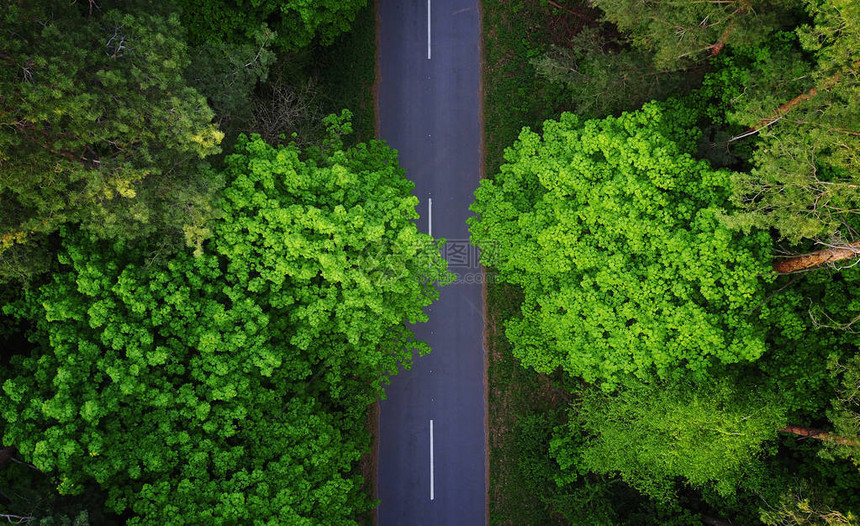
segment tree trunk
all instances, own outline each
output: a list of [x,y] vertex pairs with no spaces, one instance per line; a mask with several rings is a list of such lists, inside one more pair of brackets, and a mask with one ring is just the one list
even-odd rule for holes
[[817,88],[813,87],[808,92],[798,95],[787,102],[778,107],[773,117],[763,119],[750,129],[757,131],[768,126],[786,114],[799,104],[814,97],[818,94]]
[[[710,46],[709,53],[712,56],[717,56],[724,48],[735,29],[735,24],[730,21],[720,36],[718,41]],[[750,0],[741,0],[737,2],[738,6],[731,16],[742,16],[748,12],[751,2]]]
[[[837,73],[826,79],[805,93],[800,94],[778,107],[773,117],[765,118],[746,130],[743,134],[732,138],[730,142],[752,135],[778,121],[802,102],[809,100],[818,95],[820,89],[827,91],[838,83],[841,75]],[[855,65],[860,62],[859,60]]]
[[0,514],[0,518],[7,519],[8,522],[12,524],[29,524],[33,521],[36,520],[36,516],[23,516],[7,514]]
[[774,271],[781,274],[785,274],[803,270],[842,260],[851,259],[860,256],[860,241],[856,241],[843,246],[828,248],[810,253],[779,260],[775,260],[772,265]]
[[721,35],[718,41],[710,46],[709,51],[710,56],[717,56],[724,48],[726,44],[728,39],[734,31],[734,27],[730,24],[724,31]]
[[836,435],[820,430],[809,428],[789,425],[780,429],[779,431],[805,437],[813,438],[824,441],[852,447],[860,447],[860,439],[846,436]]

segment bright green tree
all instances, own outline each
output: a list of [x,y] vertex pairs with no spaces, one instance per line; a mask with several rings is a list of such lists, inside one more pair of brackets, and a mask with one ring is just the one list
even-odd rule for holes
[[26,277],[30,257],[19,255],[21,245],[34,247],[65,223],[80,223],[88,231],[108,239],[152,236],[157,232],[199,231],[212,212],[213,193],[218,181],[200,178],[199,159],[217,152],[222,135],[211,122],[213,115],[204,98],[184,82],[183,71],[189,63],[178,17],[165,18],[146,14],[131,15],[112,10],[91,18],[69,3],[41,1],[9,4],[2,11],[2,37],[0,41],[0,184],[0,256],[2,277],[17,274]]
[[[183,252],[164,262],[145,259],[128,243],[105,244],[68,229],[63,235],[62,272],[7,311],[32,321],[34,350],[29,356],[15,358],[2,387],[2,443],[15,445],[27,460],[57,479],[61,493],[74,493],[92,481],[108,492],[108,509],[134,515],[127,524],[354,524],[355,515],[370,508],[356,464],[369,447],[365,416],[389,375],[410,365],[413,351],[428,352],[427,344],[416,341],[407,324],[427,320],[421,309],[438,296],[434,283],[449,279],[437,244],[416,229],[415,198],[392,149],[377,140],[342,151],[336,135],[306,159],[295,145],[275,149],[257,138],[239,140],[236,154],[227,158],[224,176],[229,182],[220,205],[223,213],[196,257]],[[347,132],[347,124],[334,118],[329,125]]]
[[695,140],[694,113],[677,106],[670,110],[650,103],[640,111],[606,119],[581,122],[573,115],[563,114],[559,121],[545,121],[542,136],[527,129],[506,153],[506,162],[494,179],[483,181],[472,209],[480,215],[469,222],[473,240],[481,249],[485,263],[498,269],[500,278],[523,289],[522,317],[507,320],[506,333],[523,365],[548,373],[560,368],[571,375],[611,385],[630,375],[668,377],[689,369],[702,377],[710,364],[753,361],[765,351],[764,337],[752,308],[761,299],[765,284],[761,278],[770,241],[765,233],[741,236],[724,227],[721,218],[728,209],[730,172],[715,169],[689,155]]

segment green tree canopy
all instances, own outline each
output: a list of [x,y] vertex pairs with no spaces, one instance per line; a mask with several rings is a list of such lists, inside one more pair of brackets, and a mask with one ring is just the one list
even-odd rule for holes
[[671,110],[649,103],[641,111],[584,123],[570,113],[544,123],[543,136],[525,128],[516,144],[506,151],[506,163],[494,180],[483,180],[472,209],[480,215],[469,223],[473,240],[481,249],[485,263],[498,269],[501,279],[523,288],[522,318],[507,320],[506,333],[523,364],[543,373],[560,368],[587,381],[617,382],[627,375],[668,377],[684,368],[702,375],[710,364],[756,360],[765,350],[764,338],[751,311],[766,286],[758,276],[764,270],[769,237],[763,233],[743,237],[725,227],[720,218],[728,209],[730,172],[714,169],[690,156],[697,132],[691,126],[694,115],[678,107]]
[[[196,257],[183,252],[166,261],[144,260],[128,243],[105,244],[68,229],[63,235],[62,273],[6,311],[33,321],[33,354],[15,359],[4,383],[0,411],[3,444],[13,444],[38,468],[57,477],[61,493],[76,493],[87,482],[99,483],[108,494],[108,508],[135,516],[127,524],[352,524],[356,514],[370,507],[355,465],[370,443],[365,427],[367,406],[373,403],[388,375],[410,365],[413,350],[428,351],[426,344],[417,341],[406,325],[427,319],[421,310],[439,295],[433,283],[449,279],[438,245],[415,228],[415,198],[392,149],[377,140],[343,151],[334,136],[325,150],[315,150],[305,161],[296,146],[274,148],[257,138],[239,140],[236,154],[228,157],[224,176],[229,181],[221,205],[223,216],[213,224],[213,235]],[[349,126],[334,119],[328,123],[345,131]]]
[[833,425],[832,438],[825,443],[830,450],[824,455],[850,459],[860,470],[860,354],[855,354],[843,363],[835,359],[831,361],[831,371],[836,377],[840,377],[840,383],[835,397],[831,402],[832,407],[827,413],[828,418]]
[[217,44],[224,40],[238,42],[253,39],[261,24],[266,23],[278,33],[277,45],[283,50],[295,50],[309,45],[315,38],[324,44],[330,44],[335,37],[349,29],[357,11],[367,5],[367,0],[259,0],[251,2],[240,0],[184,0],[177,5],[182,9],[183,24],[189,29],[191,39],[196,43],[207,42]]
[[655,63],[659,69],[677,69],[709,55],[717,54],[727,43],[753,45],[765,41],[785,20],[789,13],[803,9],[800,0],[708,0],[700,1],[678,0],[592,0],[594,4],[605,12],[607,19],[629,34],[634,45],[642,50],[653,53]]
[[[727,378],[697,386],[687,382],[630,386],[610,395],[594,388],[582,390],[582,395],[572,412],[570,426],[558,428],[552,443],[553,454],[559,459],[563,468],[580,472],[619,473],[623,480],[649,496],[665,501],[671,499],[680,480],[699,488],[713,485],[720,495],[732,495],[742,484],[754,485],[763,468],[757,461],[761,455],[763,442],[777,439],[777,431],[786,421],[786,410],[775,395],[765,393],[755,385],[740,386]],[[588,438],[579,445],[576,439],[584,430]]]
[[795,244],[807,237],[833,243],[854,238],[852,228],[857,228],[856,215],[860,198],[858,187],[860,140],[860,85],[855,51],[860,47],[860,5],[849,0],[811,0],[806,3],[813,23],[799,26],[793,34],[781,34],[766,45],[736,49],[735,57],[726,57],[706,82],[706,89],[726,101],[728,122],[746,127],[734,139],[756,138],[751,170],[737,174],[734,183],[736,200],[747,212],[734,218],[733,224],[745,228],[776,228],[783,237]]
[[275,53],[270,49],[277,35],[263,24],[253,35],[253,39],[246,42],[236,43],[223,42],[202,44],[188,49],[192,58],[185,74],[188,81],[206,97],[220,126],[231,130],[251,120],[253,112],[252,98],[256,85],[267,80],[270,66],[276,61]]
[[86,230],[106,238],[142,237],[166,228],[181,232],[183,225],[201,226],[212,213],[213,190],[218,188],[217,180],[200,180],[199,159],[217,152],[222,135],[211,122],[213,115],[204,98],[184,82],[183,71],[189,63],[178,17],[165,18],[146,14],[131,15],[112,10],[90,18],[68,3],[41,2],[11,3],[0,11],[3,23],[0,44],[0,187],[0,247],[4,275],[26,275],[27,257],[14,258],[15,246],[36,243],[65,223],[81,223]]

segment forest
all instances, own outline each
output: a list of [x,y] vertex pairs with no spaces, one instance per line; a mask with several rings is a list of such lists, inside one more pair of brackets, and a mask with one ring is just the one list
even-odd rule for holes
[[[418,231],[414,189],[392,148],[376,137],[374,125],[375,5],[365,0],[6,1],[3,2],[0,18],[0,521],[44,526],[233,524],[344,525],[373,524],[372,409],[392,377],[431,350],[410,329],[453,278],[441,253],[442,242]],[[489,524],[498,525],[860,525],[860,352],[860,267],[860,84],[860,3],[850,0],[484,0],[485,177],[475,195],[469,229],[488,273]]]
[[426,318],[422,310],[439,294],[432,284],[449,280],[437,243],[414,226],[416,198],[393,149],[374,138],[373,100],[375,18],[366,1],[284,2],[201,1],[153,2],[36,0],[3,3],[0,45],[0,271],[2,282],[0,433],[0,522],[44,525],[359,524],[375,506],[367,464],[371,441],[369,413],[390,375],[409,365],[414,352],[430,351],[406,326]]
[[471,234],[495,280],[489,280],[490,524],[857,525],[860,515],[860,384],[858,268],[860,104],[857,51],[860,47],[860,3],[846,0],[783,0],[673,1],[603,0],[559,2],[484,1],[487,173],[472,205]]

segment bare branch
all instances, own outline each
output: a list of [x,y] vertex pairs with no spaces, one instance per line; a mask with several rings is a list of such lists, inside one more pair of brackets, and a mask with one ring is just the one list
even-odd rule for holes
[[20,460],[14,457],[10,457],[11,461],[28,467],[36,471],[41,472],[36,466],[30,463],[23,461]]
[[548,3],[554,7],[565,11],[568,13],[580,18],[584,19],[588,19],[589,18],[579,13],[577,13],[569,9],[564,7],[556,2],[552,0],[547,0]]
[[32,516],[23,516],[7,514],[0,514],[0,518],[5,518],[11,524],[28,524],[32,523],[36,518]]

